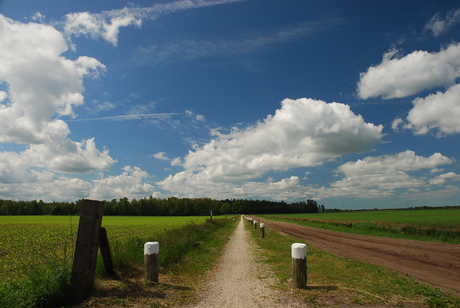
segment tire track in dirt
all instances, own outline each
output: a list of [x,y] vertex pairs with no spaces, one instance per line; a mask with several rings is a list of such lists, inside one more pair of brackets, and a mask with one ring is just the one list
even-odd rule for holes
[[258,221],[265,223],[265,226],[281,233],[301,239],[310,245],[321,250],[343,257],[371,264],[382,266],[413,278],[419,282],[430,285],[451,293],[455,296],[460,297],[460,245],[434,242],[427,242],[351,234],[302,226],[290,223],[257,218]]

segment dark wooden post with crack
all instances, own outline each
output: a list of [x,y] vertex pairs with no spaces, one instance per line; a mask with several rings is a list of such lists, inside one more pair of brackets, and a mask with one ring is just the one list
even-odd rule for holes
[[100,235],[100,243],[99,243],[101,255],[103,260],[104,266],[106,270],[107,274],[116,279],[117,275],[114,268],[109,244],[106,229],[102,227],[101,226]]
[[89,200],[83,199],[82,203],[76,243],[70,285],[70,300],[72,304],[77,304],[82,302],[89,297],[93,289],[98,249],[100,237],[100,233],[103,214],[103,203],[99,201]]

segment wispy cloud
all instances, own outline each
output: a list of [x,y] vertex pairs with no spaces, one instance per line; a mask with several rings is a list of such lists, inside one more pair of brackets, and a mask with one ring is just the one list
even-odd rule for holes
[[148,113],[146,114],[130,114],[122,115],[110,116],[102,117],[90,118],[70,119],[66,121],[117,121],[136,120],[153,118],[162,119],[169,118],[176,115],[183,115],[183,113]]
[[452,10],[448,12],[445,16],[446,17],[442,17],[440,13],[435,14],[430,21],[426,24],[425,28],[426,30],[430,30],[432,32],[433,36],[437,37],[443,33],[448,31],[451,27],[460,22],[460,9],[455,9],[457,10]]
[[106,11],[96,14],[92,14],[88,12],[80,12],[67,14],[64,23],[64,32],[69,36],[73,35],[78,36],[84,35],[93,38],[102,38],[116,46],[118,42],[118,35],[121,27],[125,27],[133,25],[140,27],[144,19],[156,19],[163,15],[170,14],[175,12],[204,7],[214,6],[222,4],[245,1],[246,0],[212,0],[208,1],[200,0],[180,0],[167,3],[159,3],[149,7],[126,7],[122,9]]
[[241,38],[237,40],[227,40],[223,39],[209,40],[195,40],[191,39],[177,40],[164,45],[152,45],[148,47],[140,47],[134,57],[133,57],[138,65],[146,65],[144,64],[156,65],[166,63],[185,61],[218,55],[241,54],[250,54],[257,53],[268,50],[271,46],[288,42],[302,39],[310,35],[336,27],[347,22],[341,18],[334,17],[325,20],[302,23],[294,26],[290,25],[276,30],[269,33],[260,33],[257,35],[241,35]]

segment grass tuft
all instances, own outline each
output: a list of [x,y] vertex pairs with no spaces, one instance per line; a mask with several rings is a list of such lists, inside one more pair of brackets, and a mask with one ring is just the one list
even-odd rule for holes
[[68,289],[70,284],[71,268],[71,260],[66,256],[61,256],[58,254],[50,254],[46,256],[39,254],[34,260],[30,260],[23,269],[21,278],[11,279],[0,285],[0,307],[44,307],[65,305],[68,297]]

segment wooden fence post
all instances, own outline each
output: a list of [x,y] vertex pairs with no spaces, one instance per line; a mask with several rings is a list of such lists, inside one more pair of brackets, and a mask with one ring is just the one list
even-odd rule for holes
[[265,228],[264,223],[260,223],[260,238],[264,238],[265,234]]
[[116,277],[117,275],[114,268],[112,260],[110,248],[108,240],[107,233],[105,228],[101,227],[100,234],[100,244],[99,242],[101,254],[103,261],[107,274],[108,274],[113,277]]
[[145,274],[145,278],[147,282],[151,282],[158,283],[160,279],[158,278],[159,274],[158,255],[159,251],[159,242],[148,242],[144,244],[144,258]]
[[257,223],[258,223],[255,219],[254,224],[254,229],[257,229]]
[[100,234],[103,211],[103,203],[99,201],[87,200],[82,200],[79,224],[75,249],[73,265],[70,284],[70,300],[72,304],[82,303],[91,293],[93,288]]
[[300,289],[305,289],[307,282],[307,273],[306,250],[306,244],[300,243],[295,243],[291,245],[292,262],[293,274],[292,287]]

